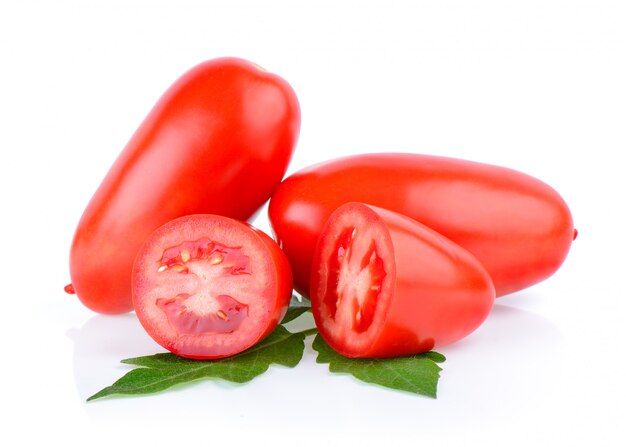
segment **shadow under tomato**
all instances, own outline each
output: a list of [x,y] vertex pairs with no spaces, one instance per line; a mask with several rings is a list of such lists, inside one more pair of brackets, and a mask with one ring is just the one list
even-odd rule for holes
[[439,348],[441,350],[454,355],[458,350],[460,355],[468,346],[475,346],[486,351],[492,350],[496,352],[502,349],[509,351],[514,348],[517,352],[521,350],[544,350],[560,344],[562,336],[555,324],[548,319],[534,312],[496,301],[490,314],[482,325],[469,336],[458,342]]
[[[447,360],[443,367],[442,382],[438,393],[442,397],[464,396],[462,403],[481,401],[486,405],[480,408],[471,408],[479,419],[484,408],[494,405],[504,411],[509,411],[513,414],[519,413],[520,408],[529,408],[536,404],[540,398],[545,398],[559,381],[562,374],[562,358],[565,344],[563,335],[557,326],[547,318],[527,310],[496,302],[491,313],[482,326],[463,340],[436,350],[446,356]],[[468,411],[462,404],[463,411]]]

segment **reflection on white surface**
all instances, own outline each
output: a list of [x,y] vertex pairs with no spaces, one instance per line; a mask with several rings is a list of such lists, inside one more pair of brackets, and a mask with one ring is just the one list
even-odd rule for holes
[[[562,350],[562,337],[560,331],[552,322],[541,316],[525,310],[496,302],[488,319],[477,331],[458,343],[439,349],[448,359],[443,365],[439,390],[440,399],[453,398],[467,402],[468,406],[479,412],[486,411],[482,406],[475,407],[477,402],[496,404],[503,411],[516,411],[521,403],[543,395],[542,390],[548,391],[554,384],[561,366],[558,360]],[[536,390],[532,393],[527,393],[529,385]],[[529,373],[533,375],[530,381]]]
[[[558,366],[555,360],[561,341],[560,332],[550,321],[529,311],[506,305],[496,303],[489,318],[479,329],[464,340],[438,349],[448,358],[444,364],[439,387],[439,398],[463,401],[474,394],[484,394],[486,389],[501,388],[501,392],[493,394],[498,400],[504,392],[524,399],[520,392],[529,381],[524,376],[528,371],[529,362],[541,366],[542,374],[547,375]],[[134,314],[116,316],[97,315],[88,320],[81,328],[68,331],[68,335],[74,342],[74,370],[76,385],[80,395],[83,400],[113,382],[133,367],[119,363],[121,359],[164,352],[145,332]],[[378,393],[364,388],[362,384],[354,379],[352,389],[346,388],[345,393]],[[313,363],[316,353],[307,350],[302,364]],[[316,389],[315,383],[307,382],[307,386],[311,391]],[[319,369],[318,374],[325,375],[324,367],[315,365]],[[401,395],[406,393],[387,391],[391,393]],[[537,388],[537,381],[533,380],[533,387]],[[307,327],[313,322],[308,319]]]
[[[96,427],[118,424],[130,427],[138,415],[155,427],[170,423],[174,414],[177,423],[192,427],[210,422],[212,427],[219,427],[223,436],[246,425],[241,441],[254,442],[257,434],[280,421],[284,435],[298,436],[310,430],[312,419],[325,435],[341,440],[364,421],[369,421],[367,438],[375,445],[393,439],[444,432],[452,427],[470,438],[483,439],[490,421],[497,421],[499,431],[518,430],[521,422],[533,428],[531,439],[555,436],[551,421],[554,409],[562,407],[571,365],[567,357],[567,346],[559,328],[549,320],[530,311],[516,307],[532,303],[533,295],[499,300],[485,323],[475,332],[460,342],[439,349],[448,359],[444,362],[436,400],[363,383],[347,375],[330,373],[327,366],[315,363],[316,354],[310,347],[309,337],[302,361],[295,369],[273,366],[268,372],[246,384],[236,385],[221,381],[203,381],[149,396],[107,398],[83,405],[85,414]],[[118,363],[121,359],[152,354],[163,351],[144,331],[134,314],[118,316],[93,316],[81,328],[68,332],[74,343],[73,362],[76,386],[82,400],[113,383],[132,367]],[[303,324],[308,327],[312,321],[308,315],[291,327]],[[571,409],[577,397],[567,394]]]
[[114,316],[102,315],[93,316],[79,329],[72,329],[68,331],[68,335],[74,343],[74,371],[76,384],[80,397],[85,399],[106,386],[111,384],[131,368],[118,362],[122,359],[139,356],[152,354],[165,351],[149,337],[142,327],[134,313]]

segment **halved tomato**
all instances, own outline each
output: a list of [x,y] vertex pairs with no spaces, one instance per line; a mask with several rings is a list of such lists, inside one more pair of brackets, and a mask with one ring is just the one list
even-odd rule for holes
[[133,266],[132,281],[133,304],[140,322],[151,337],[162,346],[177,355],[197,359],[220,358],[236,354],[252,346],[269,334],[279,323],[287,310],[292,290],[291,272],[287,259],[278,246],[269,236],[245,223],[222,216],[202,214],[182,217],[166,223],[151,234],[140,250]]
[[323,228],[315,253],[311,278],[311,305],[316,324],[322,336],[331,347],[342,355],[350,357],[387,357],[419,353],[459,340],[475,330],[485,319],[491,310],[495,297],[494,286],[486,270],[474,256],[448,239],[416,221],[395,212],[359,203],[348,203],[338,208],[331,216]]

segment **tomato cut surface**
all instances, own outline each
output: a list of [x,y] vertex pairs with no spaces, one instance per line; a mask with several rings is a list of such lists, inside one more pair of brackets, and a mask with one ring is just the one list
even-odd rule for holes
[[285,256],[271,238],[247,224],[225,217],[213,215],[192,215],[173,220],[155,231],[140,250],[134,264],[132,280],[133,305],[144,328],[162,346],[178,355],[197,359],[220,358],[241,352],[262,339],[274,329],[285,314],[291,295],[291,272]]
[[321,335],[331,347],[341,354],[351,357],[386,357],[424,352],[460,339],[475,330],[487,317],[495,298],[495,290],[488,273],[473,255],[450,240],[408,217],[383,209],[358,203],[349,203],[338,208],[331,216],[322,231],[314,256],[310,294],[313,314]]
[[[324,305],[330,318],[341,323],[343,328],[348,328],[358,333],[363,333],[369,328],[372,322],[377,302],[385,279],[388,275],[381,257],[380,251],[384,249],[383,241],[375,241],[381,238],[381,230],[377,226],[375,222],[359,219],[363,215],[355,215],[356,219],[346,223],[346,227],[340,234],[335,243],[330,245],[330,250],[328,262],[328,273],[325,286],[327,291],[324,297]],[[388,270],[394,266],[387,266]]]

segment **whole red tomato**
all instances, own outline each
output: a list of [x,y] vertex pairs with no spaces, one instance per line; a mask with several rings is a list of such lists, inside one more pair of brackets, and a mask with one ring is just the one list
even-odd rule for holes
[[278,241],[290,260],[296,289],[308,296],[313,253],[323,224],[337,207],[352,200],[385,208],[408,216],[435,230],[469,251],[484,265],[491,276],[498,296],[521,290],[546,278],[555,272],[565,259],[575,232],[569,208],[559,194],[549,186],[535,178],[507,168],[450,158],[403,153],[350,156],[322,163],[302,170],[285,179],[273,195],[269,207],[270,221]]
[[76,230],[70,254],[71,287],[87,307],[102,313],[120,313],[132,310],[130,282],[132,265],[138,249],[149,234],[162,224],[180,216],[198,213],[220,214],[242,220],[248,219],[270,196],[284,175],[296,142],[300,125],[300,109],[295,93],[285,80],[245,60],[229,58],[206,61],[188,71],[168,89],[142,123],[111,168],[85,210]]
[[180,217],[163,225],[153,232],[139,250],[133,267],[132,278],[133,305],[141,323],[149,335],[161,345],[175,354],[194,359],[214,359],[236,354],[255,344],[269,334],[278,324],[285,314],[292,294],[292,280],[290,267],[284,254],[270,237],[249,225],[223,216],[200,214]]
[[316,324],[322,336],[334,350],[348,357],[387,357],[419,353],[459,340],[473,331],[484,321],[492,307],[495,296],[494,288],[488,273],[474,256],[442,235],[407,217],[391,211],[358,203],[347,203],[333,212],[321,232],[314,257],[311,284],[311,305]]

